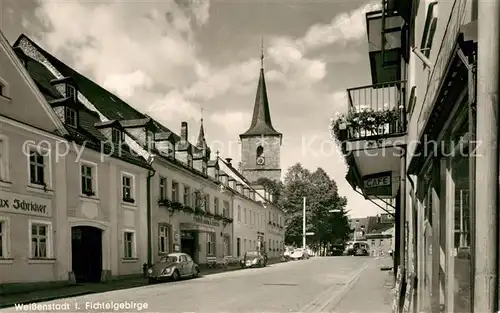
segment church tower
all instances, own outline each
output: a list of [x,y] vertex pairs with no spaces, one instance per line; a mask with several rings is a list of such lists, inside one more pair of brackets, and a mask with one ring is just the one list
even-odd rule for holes
[[273,180],[280,180],[281,176],[280,151],[282,142],[282,134],[275,130],[272,124],[267,94],[265,79],[263,61],[264,58],[262,46],[261,53],[261,67],[251,124],[248,130],[244,133],[240,135],[241,147],[241,167],[243,175],[251,182],[255,182],[260,178],[267,178]]

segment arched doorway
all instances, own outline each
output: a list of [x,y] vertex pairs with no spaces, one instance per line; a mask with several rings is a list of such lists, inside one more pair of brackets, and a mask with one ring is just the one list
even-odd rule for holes
[[71,228],[72,232],[72,270],[75,276],[76,282],[100,282],[102,269],[102,230],[98,228],[90,226],[76,226]]

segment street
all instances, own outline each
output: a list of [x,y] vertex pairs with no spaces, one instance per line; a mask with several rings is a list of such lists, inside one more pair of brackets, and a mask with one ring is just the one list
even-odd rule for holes
[[[5,312],[33,311],[40,312],[66,311],[71,312],[109,312],[113,311],[130,312],[252,312],[332,312],[337,311],[337,303],[347,311],[356,303],[346,303],[341,299],[349,299],[349,302],[364,302],[363,295],[349,298],[349,294],[355,291],[358,279],[362,279],[364,275],[371,275],[369,281],[380,280],[381,275],[388,276],[388,272],[380,272],[378,260],[368,257],[318,257],[307,260],[275,264],[261,268],[221,273],[189,280],[163,283],[141,287],[88,295],[35,304],[39,307],[23,308],[7,308],[0,311]],[[364,288],[363,294],[369,297],[370,291]],[[382,303],[385,299],[373,299]],[[372,305],[372,310],[377,308]]]

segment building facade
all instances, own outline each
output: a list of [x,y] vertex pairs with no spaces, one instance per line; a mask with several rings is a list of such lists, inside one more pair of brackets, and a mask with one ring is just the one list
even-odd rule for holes
[[21,43],[13,50],[1,34],[2,99],[1,116],[1,196],[3,205],[0,211],[1,226],[0,237],[1,254],[0,259],[1,282],[5,284],[3,290],[8,293],[13,288],[18,291],[40,287],[40,284],[59,282],[104,281],[116,276],[135,274],[142,272],[141,265],[146,256],[144,208],[146,199],[141,189],[145,182],[147,164],[144,160],[128,155],[122,157],[109,151],[100,152],[101,143],[108,140],[105,133],[92,125],[100,120],[78,105],[77,94],[68,95],[67,91],[74,87],[70,81],[57,79],[40,61],[31,49]]
[[[481,130],[494,113],[487,110],[498,105],[498,99],[490,96],[498,93],[498,86],[490,90],[485,90],[486,81],[498,82],[498,60],[489,57],[498,57],[498,44],[490,45],[497,26],[500,7],[497,2],[467,0],[445,1],[388,1],[366,14],[370,62],[373,85],[348,89],[349,101],[347,114],[332,123],[332,132],[346,156],[349,172],[346,178],[355,189],[378,204],[392,202],[395,212],[395,271],[402,272],[395,310],[409,312],[494,312],[498,310],[495,300],[499,291],[486,277],[497,277],[496,270],[488,264],[497,264],[498,258],[484,250],[496,251],[496,226],[492,226],[492,218],[498,216],[490,210],[483,210],[498,194],[498,189],[485,187],[491,185],[498,186],[497,173],[488,161],[474,154],[478,142],[490,142],[489,131]],[[479,74],[488,75],[488,79],[478,80],[475,76]],[[477,16],[488,22],[481,27]],[[498,151],[486,149],[482,151],[495,153],[498,158]],[[369,148],[380,153],[364,153]],[[484,42],[477,40],[483,34]],[[481,251],[474,247],[484,247]]]

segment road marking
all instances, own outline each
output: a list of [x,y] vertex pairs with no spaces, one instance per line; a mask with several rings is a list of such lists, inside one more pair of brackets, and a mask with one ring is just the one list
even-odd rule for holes
[[[334,284],[325,291],[318,296],[315,300],[306,305],[300,310],[297,312],[306,313],[316,313],[323,312],[323,309],[330,305],[330,304],[338,302],[353,286],[357,281],[362,273],[368,266],[368,261],[365,261],[361,269],[352,276],[350,280],[346,283],[342,289],[335,294],[335,290],[339,287],[338,284]],[[332,293],[334,294],[333,299],[332,298]]]

